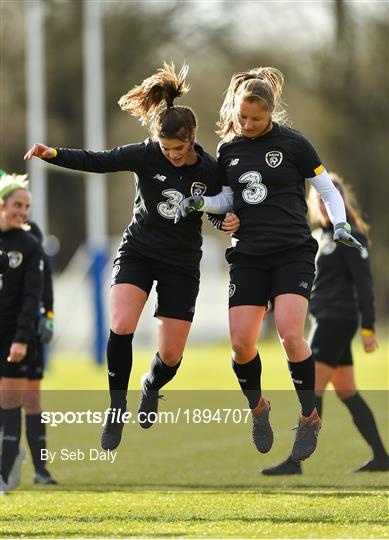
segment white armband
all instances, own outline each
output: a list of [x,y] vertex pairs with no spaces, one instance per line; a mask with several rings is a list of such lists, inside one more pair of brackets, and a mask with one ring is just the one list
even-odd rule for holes
[[340,193],[336,188],[331,179],[331,178],[325,169],[322,173],[312,178],[307,178],[307,179],[319,194],[326,208],[328,216],[334,226],[338,223],[343,222],[347,222],[344,202]]
[[222,191],[218,194],[214,196],[203,196],[204,204],[201,208],[201,211],[203,211],[215,214],[224,214],[229,211],[233,210],[233,194],[232,189],[228,186],[223,186]]

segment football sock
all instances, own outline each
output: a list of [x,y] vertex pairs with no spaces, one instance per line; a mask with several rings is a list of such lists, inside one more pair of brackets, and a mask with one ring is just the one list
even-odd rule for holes
[[132,365],[132,342],[134,334],[118,335],[111,330],[107,345],[107,356],[108,374],[109,388],[111,400],[111,408],[126,409],[126,400],[127,392]]
[[322,418],[323,397],[323,396],[314,395],[316,396],[314,398],[315,402],[315,406],[317,410],[319,417]]
[[1,475],[4,481],[7,482],[9,474],[11,470],[15,459],[18,453],[21,433],[21,406],[9,409],[2,409],[3,423],[3,435],[2,437],[3,441],[1,459]]
[[181,364],[181,359],[175,366],[170,366],[164,363],[160,356],[158,351],[153,358],[147,378],[148,383],[148,387],[153,390],[159,390],[171,380],[173,379],[175,375]]
[[360,433],[367,443],[372,449],[374,454],[374,458],[379,459],[386,459],[387,453],[380,437],[374,417],[371,410],[359,393],[356,394],[346,399],[342,400],[350,412],[354,423]]
[[261,361],[258,351],[256,355],[252,360],[245,364],[239,364],[232,359],[232,367],[242,390],[248,401],[250,409],[253,409],[257,407],[261,396],[261,376],[262,368]]
[[41,473],[45,471],[45,461],[42,461],[41,456],[41,450],[46,449],[46,425],[41,422],[41,413],[34,414],[25,414],[26,426],[26,436],[31,453],[34,468],[37,473]]
[[302,415],[306,417],[310,416],[315,406],[315,397],[314,393],[315,381],[315,365],[313,355],[312,355],[305,360],[300,362],[294,362],[288,361],[288,365],[292,380],[294,384],[302,410]]

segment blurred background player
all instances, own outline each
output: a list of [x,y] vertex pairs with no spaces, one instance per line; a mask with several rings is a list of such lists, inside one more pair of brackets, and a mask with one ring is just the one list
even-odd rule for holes
[[[120,171],[132,171],[136,173],[136,190],[133,218],[123,235],[114,264],[110,294],[111,328],[107,346],[108,377],[112,410],[126,411],[126,396],[132,364],[132,343],[136,327],[155,280],[158,298],[156,310],[158,337],[158,349],[152,361],[149,373],[142,380],[141,399],[138,412],[138,420],[142,428],[149,428],[153,425],[158,405],[158,391],[174,377],[180,365],[193,318],[199,287],[202,237],[201,233],[202,219],[198,212],[176,225],[174,221],[176,210],[182,200],[196,194],[214,195],[222,190],[216,160],[195,142],[197,123],[195,115],[189,107],[175,106],[175,99],[185,94],[189,89],[186,83],[187,66],[176,75],[173,65],[166,65],[120,98],[119,105],[123,110],[138,118],[150,128],[151,137],[141,143],[128,145],[101,152],[48,147],[42,144],[36,144],[24,155],[27,160],[34,156],[45,159],[54,164],[73,169],[100,173]],[[112,450],[118,446],[122,437],[123,421],[108,421],[103,432],[101,442],[103,448]],[[218,215],[210,218],[216,227],[232,232],[240,225],[232,215],[223,221]]]
[[[23,458],[23,452],[18,452],[21,432],[21,410],[23,395],[26,385],[29,361],[35,357],[35,343],[36,319],[42,294],[43,282],[43,268],[42,249],[38,240],[31,234],[25,230],[25,223],[29,213],[32,196],[28,190],[26,176],[4,175],[0,179],[0,248],[8,253],[9,269],[2,277],[0,288],[0,362],[2,422],[2,449],[0,475],[0,488],[3,493],[15,488],[20,478],[20,468]],[[13,469],[13,478],[9,478],[12,467]]]
[[[358,391],[355,379],[351,346],[352,340],[360,326],[363,347],[366,353],[373,353],[378,345],[375,332],[375,317],[373,283],[368,250],[368,225],[363,219],[352,191],[336,173],[329,173],[334,184],[341,194],[346,206],[347,221],[351,224],[351,232],[363,246],[363,251],[349,250],[344,245],[333,242],[330,221],[326,208],[315,192],[311,191],[308,200],[311,224],[320,226],[313,234],[318,238],[319,248],[316,264],[316,276],[312,291],[310,309],[312,316],[312,327],[309,341],[315,357],[316,376],[315,399],[316,406],[321,416],[323,395],[329,382],[333,385],[336,394],[349,411],[356,427],[373,452],[373,458],[353,472],[389,471],[389,460],[370,408]],[[295,463],[290,456],[285,460],[272,467],[263,469],[262,474],[269,475],[302,474],[301,463]]]
[[[26,436],[30,450],[35,472],[34,482],[38,484],[58,484],[45,467],[46,462],[41,459],[41,451],[46,448],[46,424],[41,422],[41,416],[42,410],[40,389],[45,367],[45,346],[52,341],[54,328],[53,301],[53,285],[51,265],[48,255],[43,251],[43,290],[36,325],[36,354],[30,361],[28,367],[26,389],[23,396],[23,406],[25,417]],[[35,222],[28,220],[27,224],[30,233],[34,235],[43,246],[43,234]]]
[[[9,267],[9,261],[8,256],[6,252],[0,249],[0,274],[3,274]],[[6,175],[6,172],[4,170],[0,169],[0,178],[5,175]]]
[[[25,413],[26,435],[32,458],[35,474],[34,482],[41,484],[57,484],[45,467],[45,462],[41,458],[41,450],[46,448],[46,426],[41,421],[40,382],[43,377],[45,365],[45,346],[52,340],[53,334],[53,284],[51,266],[49,258],[43,249],[43,261],[44,265],[42,298],[37,316],[35,349],[37,354],[29,360],[27,378],[22,405]],[[19,451],[10,472],[14,482],[18,483],[20,475],[20,466],[25,455],[25,449],[19,445]],[[43,234],[35,222],[28,220],[24,229],[32,233],[43,246]],[[8,269],[8,256],[6,253],[6,266]],[[4,170],[2,176],[6,174]]]

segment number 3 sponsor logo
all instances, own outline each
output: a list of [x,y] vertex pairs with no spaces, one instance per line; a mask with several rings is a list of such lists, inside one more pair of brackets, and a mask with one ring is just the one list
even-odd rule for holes
[[262,182],[262,178],[261,174],[257,171],[248,171],[239,177],[238,182],[247,184],[247,187],[243,189],[242,194],[242,199],[249,204],[257,204],[262,202],[266,198],[267,194],[267,188]]
[[177,209],[184,198],[183,194],[176,190],[170,189],[162,191],[162,195],[168,198],[165,202],[161,202],[157,205],[157,209],[160,215],[167,219],[174,219]]

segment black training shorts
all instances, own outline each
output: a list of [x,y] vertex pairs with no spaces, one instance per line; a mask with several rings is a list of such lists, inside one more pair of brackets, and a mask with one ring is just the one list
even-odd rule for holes
[[357,331],[359,325],[357,320],[329,319],[318,320],[311,317],[312,323],[309,338],[311,348],[316,360],[326,364],[334,368],[338,366],[349,366],[353,365],[353,360],[351,346],[352,339]]
[[34,358],[36,353],[35,348],[35,343],[33,342],[29,343],[27,349],[27,353],[24,359],[18,363],[12,363],[7,361],[8,355],[9,357],[10,348],[14,340],[14,335],[0,335],[0,377],[13,378],[28,378],[28,365]]
[[275,297],[284,294],[297,294],[309,299],[311,290],[315,275],[315,258],[317,250],[317,243],[312,237],[301,246],[265,257],[249,255],[238,252],[233,248],[229,248],[225,254],[230,267],[229,300],[229,308],[245,305],[267,306],[269,300],[273,301]]
[[194,266],[176,266],[142,255],[132,250],[128,250],[114,260],[111,285],[120,284],[131,284],[140,288],[149,294],[155,280],[156,283],[157,301],[154,315],[192,322],[194,316],[196,300],[199,290],[200,271],[198,263]]
[[45,363],[45,352],[44,347],[40,341],[38,335],[37,337],[35,347],[35,356],[28,361],[27,378],[30,380],[40,380],[43,378]]

